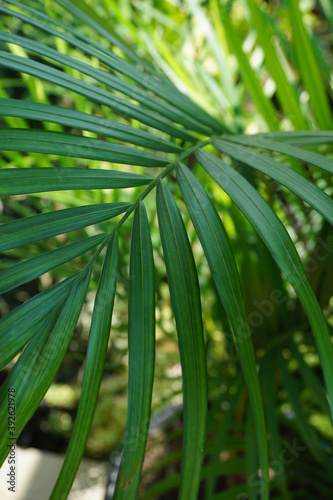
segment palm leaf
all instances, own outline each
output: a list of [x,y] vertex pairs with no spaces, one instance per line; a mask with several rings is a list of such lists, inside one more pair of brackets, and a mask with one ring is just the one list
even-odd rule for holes
[[195,139],[193,135],[181,128],[176,126],[170,121],[159,116],[160,115],[130,102],[96,86],[68,75],[63,72],[41,63],[2,51],[0,51],[0,66],[13,69],[55,84],[72,91],[100,104],[102,104],[127,117],[134,118],[147,125],[160,130],[175,137],[191,141]]
[[[8,387],[15,387],[16,421],[16,436],[19,436],[24,427],[35,411],[52,382],[67,351],[77,321],[81,310],[90,279],[90,269],[87,270],[74,285],[62,309],[53,326],[47,319],[47,327],[39,331],[31,340],[7,379],[2,389],[7,395]],[[1,436],[5,434],[7,426],[6,418],[8,410],[6,400],[2,398],[0,405],[1,422],[0,427]],[[3,440],[0,446],[0,460],[2,464],[8,453],[7,442]]]
[[7,196],[15,194],[20,194],[55,191],[65,190],[92,189],[105,189],[126,188],[144,185],[148,184],[152,179],[147,176],[134,174],[123,172],[92,169],[68,168],[62,168],[58,169],[54,168],[37,169],[33,168],[25,169],[16,169],[4,169],[0,170],[0,196]]
[[168,162],[152,154],[129,147],[91,138],[81,137],[73,135],[39,130],[37,131],[18,129],[0,129],[0,140],[4,141],[3,149],[7,151],[31,151],[39,153],[58,154],[62,156],[66,156],[91,159],[116,163],[120,163],[140,165],[154,167],[165,166]]
[[265,493],[262,498],[268,498],[269,491],[266,487],[268,483],[268,455],[264,413],[261,402],[259,382],[257,377],[254,353],[251,341],[251,332],[243,303],[237,268],[229,240],[219,217],[203,188],[193,175],[184,165],[180,164],[178,171],[178,179],[186,205],[208,261],[218,292],[226,310],[235,342],[240,358],[244,375],[247,385],[254,418],[260,456],[260,462]]
[[111,240],[107,249],[96,295],[90,331],[87,355],[80,402],[74,427],[64,463],[56,484],[50,498],[60,498],[69,493],[85,449],[96,406],[99,388],[101,383],[107,351],[116,286],[118,257],[118,239],[117,234]]
[[68,295],[71,288],[76,282],[78,275],[74,275],[51,288],[35,296],[0,319],[0,345],[1,349],[0,364],[0,369],[4,368],[35,334],[42,323],[42,332],[44,328],[44,321],[48,316],[53,308],[57,309],[64,301]]
[[[197,498],[201,480],[209,498],[233,498],[241,496],[268,498],[270,489],[287,499],[289,491],[296,492],[294,477],[302,469],[297,462],[269,485],[268,443],[273,461],[279,459],[281,449],[280,433],[298,430],[314,458],[304,455],[305,471],[312,471],[318,484],[327,480],[313,459],[328,473],[330,455],[323,450],[319,435],[312,425],[299,383],[306,384],[316,396],[319,408],[326,415],[328,411],[325,390],[292,342],[300,341],[295,332],[305,330],[304,315],[297,306],[292,314],[286,306],[283,318],[269,319],[271,344],[249,325],[247,312],[254,293],[245,286],[254,275],[245,267],[257,258],[262,261],[264,294],[274,285],[285,286],[280,271],[271,268],[271,255],[297,293],[314,334],[332,410],[333,394],[333,351],[327,323],[308,282],[300,258],[282,222],[254,186],[255,175],[247,166],[275,179],[333,223],[329,181],[333,159],[305,148],[333,143],[331,130],[264,133],[250,136],[235,135],[201,107],[205,102],[222,101],[231,130],[243,130],[249,123],[241,97],[243,88],[234,86],[239,73],[269,129],[279,128],[280,110],[297,129],[310,125],[305,110],[309,108],[319,125],[328,128],[332,120],[324,83],[319,77],[324,58],[318,45],[319,63],[314,60],[315,53],[295,1],[289,0],[289,12],[295,13],[294,50],[277,26],[269,26],[269,16],[252,0],[247,0],[252,25],[244,14],[239,34],[232,10],[211,3],[212,22],[205,4],[183,6],[205,31],[199,44],[202,59],[215,58],[217,74],[206,74],[202,66],[171,52],[169,38],[175,37],[179,13],[168,3],[168,12],[176,12],[171,35],[163,14],[165,41],[153,34],[155,20],[146,27],[145,41],[153,40],[168,60],[159,62],[169,75],[168,61],[196,93],[200,106],[186,96],[137,49],[118,35],[100,13],[81,0],[56,1],[57,6],[33,0],[28,4],[7,0],[1,4],[2,24],[11,29],[0,32],[0,39],[9,48],[0,52],[0,66],[21,74],[6,73],[0,92],[0,115],[8,128],[0,128],[3,158],[16,168],[0,169],[0,196],[66,191],[48,198],[77,208],[45,209],[42,196],[4,199],[5,221],[0,228],[0,250],[16,263],[0,272],[0,291],[8,291],[29,281],[98,247],[83,270],[32,298],[0,319],[0,367],[4,367],[22,350],[1,390],[0,409],[2,437],[6,434],[7,388],[16,387],[17,435],[23,429],[49,387],[64,358],[85,298],[93,265],[99,276],[91,326],[81,399],[72,438],[52,499],[68,495],[86,444],[98,396],[108,344],[115,291],[118,256],[118,234],[124,230],[119,255],[122,267],[127,261],[126,222],[135,211],[131,237],[129,301],[129,405],[124,449],[115,498],[137,498],[149,426],[154,368],[155,294],[153,251],[156,256],[155,267],[159,267],[162,254],[154,227],[156,210],[180,352],[184,394],[183,446],[150,467],[147,474],[160,473],[163,467],[172,466],[176,472],[146,488],[141,498],[156,498],[179,489],[179,498]],[[106,221],[121,214],[121,218],[105,232],[77,241],[78,232],[68,236],[70,244],[51,250],[41,240]],[[289,344],[301,378],[297,382],[282,356],[279,363],[283,389],[275,399],[274,347]],[[315,165],[315,184],[260,149]],[[254,51],[261,45],[265,58],[263,67],[253,69],[241,44],[255,34]],[[224,304],[207,312],[207,343],[204,339],[199,282],[204,301],[207,289]],[[292,63],[294,74],[311,96],[309,106],[303,104],[285,69]],[[274,82],[280,108],[266,98],[261,85],[267,69]],[[235,358],[216,342],[221,327],[223,340],[232,334],[238,352]],[[23,261],[21,245],[37,242],[43,253]],[[214,377],[209,379],[212,404],[206,434],[207,394],[206,356]],[[202,150],[207,144],[230,156],[234,169],[215,156]],[[279,422],[287,397],[297,420]],[[252,225],[268,248],[266,253],[254,250]],[[174,170],[184,203],[178,202],[190,223],[185,225],[177,204]],[[303,45],[313,72],[312,82],[299,52]],[[70,157],[103,162],[102,169],[85,161],[75,166]],[[77,110],[53,105],[68,98]],[[157,186],[156,208],[146,197]],[[10,98],[23,83],[22,101]],[[238,206],[250,223],[241,219],[231,202]],[[292,317],[291,332],[279,332]],[[230,62],[229,52],[235,54],[229,74],[224,73]],[[137,176],[136,165],[151,169]],[[204,168],[191,172],[197,158]],[[259,366],[264,398],[258,380],[256,362]],[[103,268],[97,267],[107,245]],[[220,492],[228,477],[233,485]],[[6,453],[4,438],[0,454],[3,461]],[[199,259],[195,264],[189,238]],[[331,265],[324,260],[321,269],[329,271]],[[209,357],[214,349],[224,352],[219,356]],[[221,409],[230,404],[229,410],[221,419]],[[135,40],[140,41],[144,30],[138,29]],[[210,175],[222,189],[207,182]],[[112,16],[127,7],[120,3]],[[111,171],[112,163],[127,165]],[[231,455],[221,462],[221,450]],[[56,155],[61,168],[47,155]],[[13,211],[23,218],[11,221]],[[127,4],[135,20],[137,11]],[[154,178],[151,173],[155,166],[160,169]],[[325,193],[321,188],[323,179],[328,187]],[[325,298],[330,296],[326,278]],[[267,414],[268,439],[263,408]],[[205,272],[205,257],[211,272]],[[303,498],[306,485],[298,491]],[[244,240],[249,235],[249,252]],[[149,222],[143,201],[149,209]],[[328,64],[323,73],[329,77]],[[83,163],[95,168],[81,168]]]
[[0,227],[0,251],[2,251],[45,238],[101,222],[116,216],[126,211],[130,204],[128,203],[115,203],[111,204],[104,204],[76,207],[72,209],[65,209],[54,212],[46,213],[14,221],[4,224]]
[[114,499],[133,499],[137,498],[149,426],[154,370],[155,348],[155,296],[153,255],[147,216],[144,205],[140,204],[136,210],[133,225],[131,247],[129,304],[129,376],[128,389],[129,393],[127,423],[123,454],[119,470]]
[[3,293],[34,279],[48,271],[81,255],[105,241],[107,236],[106,234],[101,234],[72,243],[48,252],[8,268],[0,272],[0,293]]
[[195,498],[198,492],[200,477],[200,469],[203,457],[203,448],[206,426],[207,396],[206,364],[201,313],[200,295],[197,274],[190,246],[180,214],[169,190],[165,184],[160,183],[157,187],[157,210],[162,243],[169,281],[171,299],[175,315],[181,360],[183,379],[184,407],[184,433],[183,446],[182,477],[180,489],[180,498]]
[[[269,150],[275,152],[281,153],[314,165],[333,174],[333,160],[317,153],[310,151],[305,151],[302,149],[289,144],[280,144],[279,142],[270,140],[265,137],[270,137],[267,133],[267,136],[263,135],[258,137],[249,136],[238,137],[238,136],[230,138],[231,141],[238,143]],[[302,136],[302,142],[306,145],[314,143],[312,139],[316,140],[318,138],[318,134],[314,132],[307,134],[293,133],[286,136],[282,136],[277,133],[272,134],[274,138],[285,137],[289,140],[293,140],[298,141],[297,137]],[[333,138],[331,132],[321,132],[319,136],[321,140],[321,143],[330,142]],[[255,156],[255,151],[250,154]]]
[[275,260],[294,288],[306,312],[315,336],[325,378],[331,406],[331,413],[333,413],[333,349],[326,322],[315,297],[306,278],[300,259],[292,242],[282,223],[251,184],[247,181],[236,171],[219,159],[204,151],[197,151],[197,157],[201,164],[211,176],[231,197],[258,232],[265,243],[270,250]]
[[[261,154],[240,145],[235,146],[223,140],[217,140],[213,143],[219,150],[240,161],[247,165],[264,173],[289,189],[300,197],[316,210],[332,224],[333,222],[333,204],[332,200],[314,185],[297,173],[278,162]],[[321,160],[320,154],[316,156]],[[319,162],[324,164],[324,161]]]
[[96,116],[70,109],[15,99],[5,99],[0,99],[0,115],[10,117],[23,117],[27,119],[56,123],[65,126],[93,132],[102,136],[109,137],[124,142],[160,151],[171,152],[177,152],[181,151],[181,147],[171,142],[144,131],[136,129],[127,125]]

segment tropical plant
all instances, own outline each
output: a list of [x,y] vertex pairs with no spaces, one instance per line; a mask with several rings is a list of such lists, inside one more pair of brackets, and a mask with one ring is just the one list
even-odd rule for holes
[[[85,448],[96,405],[107,353],[118,274],[118,263],[129,242],[120,243],[128,220],[132,215],[129,266],[128,319],[129,378],[127,427],[115,498],[137,498],[149,426],[154,375],[155,336],[155,274],[161,275],[154,263],[163,251],[180,352],[183,387],[183,442],[180,473],[142,493],[142,498],[155,498],[171,488],[179,489],[179,498],[197,498],[200,484],[205,498],[269,498],[271,489],[283,499],[332,490],[332,455],[330,415],[333,399],[332,303],[332,244],[330,226],[333,220],[332,187],[332,126],[330,68],[318,39],[304,24],[297,0],[288,0],[282,23],[293,18],[292,45],[270,13],[253,0],[227,3],[212,0],[205,6],[189,1],[181,13],[167,2],[146,11],[147,21],[136,31],[137,10],[124,1],[131,20],[122,24],[123,33],[115,33],[103,16],[102,6],[76,0],[18,2],[7,0],[1,3],[2,22],[0,67],[6,68],[1,89],[0,110],[4,125],[0,130],[1,151],[0,192],[4,204],[12,207],[0,228],[0,251],[6,255],[0,277],[0,290],[3,294],[61,266],[57,282],[3,316],[0,321],[1,369],[16,359],[1,391],[0,434],[8,438],[8,391],[15,390],[15,436],[19,435],[44,397],[64,359],[91,281],[98,281],[89,338],[80,403],[69,447],[51,498],[67,498]],[[168,44],[180,23],[176,14],[199,22],[205,37],[192,60],[181,51],[174,54]],[[205,334],[199,282],[203,279],[212,292],[211,316],[223,326],[219,339],[208,325]],[[242,40],[263,57],[253,70]],[[212,279],[201,276],[198,255],[208,263]],[[122,7],[110,1],[103,6],[125,20]],[[164,41],[153,31],[157,16],[166,36]],[[294,458],[302,449],[302,461],[284,460],[286,446]],[[270,80],[274,101],[264,93],[262,81]],[[6,438],[0,441],[1,463],[8,454]],[[244,18],[229,15],[245,3],[247,8]],[[205,73],[205,60],[215,59],[214,71]],[[192,30],[183,32],[183,45],[193,38]],[[221,358],[213,353],[216,342],[223,346]],[[128,32],[137,41],[136,51],[126,39]],[[147,58],[143,41],[151,50],[155,64]],[[156,212],[161,244],[156,243],[155,218]],[[21,206],[11,197],[29,195]],[[180,79],[192,98],[177,89]],[[323,1],[324,14],[330,21],[330,6]],[[12,97],[14,87],[22,89],[22,98]],[[68,233],[65,245],[54,237]],[[206,378],[214,365],[215,381]],[[147,196],[156,191],[156,204]],[[178,453],[169,459],[179,464]],[[253,128],[261,133],[244,134]],[[290,436],[296,445],[290,450]]]

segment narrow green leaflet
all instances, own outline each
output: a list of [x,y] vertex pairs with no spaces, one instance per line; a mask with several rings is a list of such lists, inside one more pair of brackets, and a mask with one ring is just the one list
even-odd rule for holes
[[[122,49],[129,57],[146,71],[146,75],[132,64],[127,65],[129,69],[127,75],[128,76],[155,93],[173,105],[177,105],[178,109],[185,110],[187,114],[218,131],[226,128],[213,118],[181,92],[163,75],[157,73],[144,61],[131,51],[127,52],[127,48],[121,43]],[[115,37],[111,37],[109,32],[110,28],[109,24],[105,25],[104,21],[91,9],[87,9],[87,5],[83,5],[81,1],[78,2],[75,0],[70,3],[59,0],[55,1],[91,26],[108,39],[114,44],[120,47],[120,42]],[[107,50],[106,53],[115,59],[114,54]],[[125,61],[118,58],[121,62],[123,71]],[[83,6],[86,14],[81,11]],[[75,8],[73,4],[81,6]]]
[[[222,140],[212,141],[215,147],[233,158],[238,160],[253,168],[262,172],[282,184],[300,197],[316,210],[333,225],[333,201],[324,193],[308,180],[304,178],[296,172],[275,160],[241,145],[232,143]],[[326,158],[322,157],[323,161]]]
[[247,180],[243,178],[239,173],[216,157],[204,151],[197,151],[198,160],[208,173],[224,190],[236,204],[255,228],[271,252],[277,263],[295,290],[307,315],[315,337],[331,406],[331,415],[333,412],[333,348],[326,322],[317,300],[306,278],[301,261],[289,235],[281,222],[266,202]]
[[44,253],[44,254],[35,257],[10,267],[0,272],[0,293],[3,293],[34,279],[46,272],[85,253],[104,241],[109,236],[104,233],[102,234],[87,238]]
[[[333,131],[300,131],[278,132],[262,133],[258,134],[257,133],[255,137],[262,139],[268,139],[284,143],[291,144],[295,144],[305,146],[328,144],[333,142]],[[278,148],[282,144],[277,144]]]
[[4,196],[42,192],[85,189],[85,190],[96,189],[103,189],[126,188],[148,184],[152,179],[151,177],[130,173],[114,171],[115,170],[72,168],[56,168],[8,168],[0,170],[0,196]]
[[232,249],[224,227],[214,207],[210,201],[204,189],[192,173],[181,163],[176,171],[182,195],[211,270],[217,290],[227,313],[236,346],[238,350],[245,379],[248,389],[250,401],[254,417],[263,481],[263,498],[268,498],[269,493],[268,482],[268,457],[267,440],[264,415],[254,353],[251,338],[251,332],[245,311],[237,268]]
[[16,117],[47,122],[56,123],[67,127],[71,127],[92,132],[124,142],[161,151],[170,152],[178,152],[182,150],[180,146],[147,132],[110,120],[71,109],[65,108],[27,101],[23,101],[16,99],[6,99],[4,98],[0,100],[0,116],[5,116]]
[[[116,55],[99,44],[94,40],[88,38],[69,26],[57,21],[42,13],[26,6],[13,1],[6,1],[6,3],[19,6],[34,16],[29,17],[21,13],[0,6],[0,12],[14,16],[21,20],[57,37],[61,38],[73,46],[96,58],[110,68],[131,79],[147,90],[157,95],[184,113],[205,125],[218,132],[226,131],[225,127],[192,101],[175,87],[168,82],[163,75],[154,75],[148,74],[132,64]],[[40,21],[40,18],[61,28],[61,31],[51,27],[50,25]],[[75,36],[69,36],[67,32]]]
[[[265,149],[287,155],[316,166],[333,174],[333,159],[314,152],[301,149],[292,145],[269,140],[260,136],[236,136],[231,138],[228,135],[227,140],[240,144],[244,144],[250,146]],[[333,135],[320,132],[322,137],[331,137],[331,142],[333,139]],[[309,144],[309,138],[311,142],[311,136],[304,135],[305,139],[304,143]],[[255,153],[251,151],[251,155],[255,156]],[[219,140],[215,142],[218,144]]]
[[50,288],[33,297],[0,319],[0,370],[4,368],[25,345],[36,332],[40,323],[50,312],[55,305],[63,302],[68,295],[71,288],[76,282],[78,275],[75,275]]
[[81,72],[92,77],[96,80],[122,93],[146,107],[171,120],[182,125],[188,129],[192,130],[205,134],[210,134],[210,130],[192,118],[185,115],[175,107],[162,101],[154,96],[139,88],[104,70],[94,68],[93,73],[90,65],[68,56],[37,42],[29,39],[5,32],[0,32],[0,41],[17,44],[26,49],[35,52]]
[[299,0],[288,0],[289,8],[289,16],[292,21],[291,24],[293,32],[293,39],[297,62],[301,77],[309,96],[314,115],[319,128],[331,130],[333,125],[333,121],[328,97],[325,88],[319,65],[308,33],[303,22],[299,6]]
[[140,165],[148,167],[157,167],[166,165],[168,161],[152,154],[141,150],[121,145],[98,139],[79,136],[57,132],[38,130],[16,129],[10,128],[8,129],[0,129],[0,139],[2,146],[2,150],[7,151],[33,152],[80,158],[91,159],[123,164]]
[[86,97],[90,100],[107,106],[114,111],[124,116],[136,119],[140,122],[158,129],[175,137],[191,141],[195,140],[195,137],[184,129],[175,125],[169,120],[160,116],[156,113],[130,102],[94,85],[71,76],[50,66],[22,57],[14,55],[4,51],[0,51],[0,67],[5,67],[28,74],[60,86]]
[[265,63],[276,85],[276,90],[277,96],[286,115],[297,129],[309,129],[307,121],[303,116],[299,100],[294,88],[288,80],[284,69],[279,58],[274,42],[274,33],[273,29],[267,22],[260,8],[254,0],[247,0],[251,15],[252,25],[255,29],[258,37],[258,41],[264,52],[265,56]]
[[13,221],[0,226],[0,251],[6,250],[39,240],[88,226],[114,217],[126,211],[126,210],[132,204],[120,202],[116,203],[91,205],[59,210]]
[[265,95],[263,91],[262,86],[249,62],[248,55],[244,53],[240,40],[231,22],[230,15],[225,7],[219,2],[219,8],[221,12],[221,17],[223,17],[223,24],[230,49],[235,54],[239,66],[239,70],[244,81],[244,84],[251,96],[255,105],[260,112],[270,128],[274,128],[273,125],[278,123],[278,121],[274,107],[269,99]]
[[112,45],[119,47],[130,59],[141,66],[150,74],[154,74],[154,71],[149,64],[137,55],[127,43],[118,39],[113,33],[109,23],[96,13],[94,9],[79,0],[72,0],[69,2],[66,0],[55,0],[55,2],[90,26],[103,36],[106,40],[110,41]]
[[113,307],[116,288],[118,257],[118,237],[116,233],[108,245],[96,295],[90,331],[86,361],[80,401],[77,415],[69,446],[66,455],[64,463],[51,497],[53,499],[61,499],[68,495],[84,452],[94,414],[106,359]]
[[153,253],[147,216],[144,204],[142,202],[136,210],[133,224],[131,244],[130,263],[129,316],[129,390],[126,433],[122,458],[118,474],[114,499],[137,499],[149,427],[153,384],[155,353],[155,297]]
[[[9,388],[15,388],[16,422],[16,438],[18,437],[38,406],[52,382],[59,368],[66,353],[84,301],[90,278],[90,270],[84,272],[72,288],[68,297],[51,331],[47,329],[34,336],[28,344],[3,386],[0,394],[7,396],[0,399],[0,430],[1,436],[9,437],[7,421],[8,413],[7,393]],[[4,461],[9,451],[7,439],[2,439],[0,446],[0,464]]]
[[158,219],[170,290],[171,299],[175,316],[178,336],[183,378],[184,408],[184,431],[183,446],[182,475],[179,498],[183,500],[197,497],[200,479],[200,471],[203,455],[206,427],[207,399],[207,382],[205,348],[203,334],[199,285],[195,264],[186,232],[181,216],[172,195],[163,181],[157,185],[157,207]]

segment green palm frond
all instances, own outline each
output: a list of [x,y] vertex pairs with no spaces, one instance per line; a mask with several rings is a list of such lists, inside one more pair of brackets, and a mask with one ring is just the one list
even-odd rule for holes
[[[325,450],[300,401],[299,380],[287,360],[293,357],[300,377],[312,390],[323,415],[333,414],[333,349],[327,315],[313,290],[293,239],[291,210],[284,216],[285,199],[296,199],[297,217],[304,219],[309,212],[329,225],[333,223],[331,130],[312,130],[294,85],[290,84],[275,45],[265,43],[265,36],[277,36],[265,20],[266,15],[254,0],[247,0],[248,13],[264,53],[265,64],[274,81],[281,110],[298,131],[266,132],[277,129],[278,112],[262,90],[258,75],[252,69],[230,19],[224,20],[229,11],[215,0],[208,4],[217,17],[208,25],[207,45],[217,58],[222,92],[229,105],[225,120],[211,114],[179,90],[170,79],[110,29],[108,23],[86,3],[76,0],[25,4],[7,0],[1,3],[0,67],[12,71],[21,82],[45,82],[46,97],[35,103],[26,84],[24,98],[15,100],[4,84],[0,101],[0,115],[7,126],[0,127],[1,166],[0,196],[31,195],[38,209],[6,216],[0,228],[0,251],[15,262],[0,271],[0,292],[5,293],[80,257],[80,269],[74,266],[67,277],[0,318],[0,364],[2,369],[19,354],[0,392],[1,437],[7,436],[7,389],[16,388],[16,436],[20,434],[49,388],[67,352],[95,268],[100,265],[79,408],[65,461],[51,498],[68,496],[86,445],[97,401],[107,353],[121,251],[117,249],[126,223],[133,215],[129,263],[128,324],[129,378],[128,413],[124,449],[114,498],[137,498],[150,421],[155,357],[155,292],[156,244],[151,237],[151,225],[159,221],[159,252],[163,255],[179,345],[183,388],[183,450],[173,458],[182,472],[142,493],[142,498],[154,498],[171,488],[179,488],[179,499],[196,498],[203,482],[207,498],[233,498],[243,494],[268,500],[271,488],[287,499],[292,481],[285,466],[271,479],[271,459],[277,465],[282,447],[277,409],[283,407],[276,386],[285,392],[297,424],[297,431],[317,464],[332,472],[332,450]],[[207,369],[211,340],[204,327],[200,273],[190,245],[197,239],[208,264],[231,358],[233,346],[243,374],[234,378],[223,367],[219,376],[228,383],[229,409],[220,417],[220,401],[208,408],[210,397]],[[289,0],[289,10],[296,18],[293,35],[301,82],[309,93],[313,114],[319,127],[331,129],[332,121],[329,99],[297,2]],[[239,134],[246,126],[239,114],[240,101],[231,76],[223,77],[228,48],[215,44],[224,33],[238,62],[239,71],[265,123],[274,122],[255,135]],[[260,260],[263,290],[281,293],[254,316],[248,306],[251,297],[257,297],[251,267]],[[304,324],[309,347],[315,342],[322,372],[311,370],[291,336]],[[260,314],[268,317],[270,328],[262,346],[256,337],[256,326],[251,319]],[[238,479],[228,490],[216,492],[217,481],[229,474]],[[294,301],[297,319],[288,332],[287,296]],[[67,234],[67,245],[42,247],[44,241]],[[323,259],[321,272],[325,273],[333,249],[328,238]],[[39,203],[44,192],[60,202],[56,209]],[[22,245],[36,250],[17,263],[17,253]],[[310,78],[299,48],[305,47],[312,69]],[[156,201],[150,214],[147,199],[156,187]],[[206,12],[199,6],[190,14],[206,21]],[[65,197],[75,190],[81,197],[77,205]],[[2,438],[0,448],[2,462],[6,459],[7,443]],[[222,463],[219,457],[222,449],[231,450],[229,459]],[[274,306],[281,304],[284,309],[279,318]],[[237,235],[230,237],[230,224],[235,225]],[[258,235],[264,245],[253,247]],[[287,357],[281,354],[281,344],[288,350]],[[16,34],[6,28],[15,22]],[[242,473],[255,480],[245,483]],[[66,12],[71,23],[61,22]],[[175,58],[174,69],[182,65]],[[245,258],[239,259],[240,247]]]

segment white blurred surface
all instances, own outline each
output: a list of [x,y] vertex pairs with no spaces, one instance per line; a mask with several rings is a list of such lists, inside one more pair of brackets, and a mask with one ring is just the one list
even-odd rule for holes
[[[7,481],[9,479],[7,475],[10,471],[10,467],[7,458],[0,470],[0,500],[48,500],[59,473],[61,469],[64,457],[60,455],[31,448],[24,449],[16,446],[15,462],[15,492],[9,491]],[[81,463],[79,470],[70,494],[68,497],[71,500],[104,500],[107,469],[108,465],[107,462],[100,462],[84,459]]]

